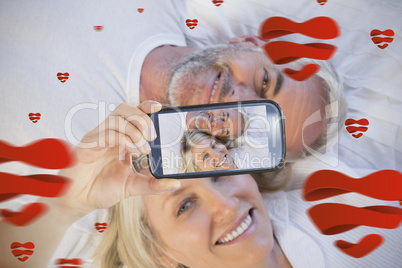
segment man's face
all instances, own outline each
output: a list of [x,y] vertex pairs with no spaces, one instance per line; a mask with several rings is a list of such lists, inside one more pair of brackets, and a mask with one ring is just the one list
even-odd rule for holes
[[[289,66],[283,64],[280,68],[271,62],[262,51],[244,50],[238,49],[238,46],[229,45],[205,50],[183,64],[174,73],[169,88],[169,97],[173,105],[189,105],[246,100],[268,99],[276,101],[284,110],[287,148],[288,152],[297,152],[303,149],[302,134],[302,126],[306,119],[315,112],[325,107],[322,99],[326,99],[326,93],[321,79],[315,76],[299,83],[282,74],[281,69]],[[322,121],[307,126],[303,131],[304,144],[308,145],[315,141],[322,131],[323,127]]]

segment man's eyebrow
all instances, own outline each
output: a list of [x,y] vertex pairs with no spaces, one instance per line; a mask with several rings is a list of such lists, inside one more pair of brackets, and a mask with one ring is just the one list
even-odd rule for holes
[[273,96],[276,96],[279,92],[282,86],[284,78],[283,74],[279,71],[277,75],[277,82],[274,89]]

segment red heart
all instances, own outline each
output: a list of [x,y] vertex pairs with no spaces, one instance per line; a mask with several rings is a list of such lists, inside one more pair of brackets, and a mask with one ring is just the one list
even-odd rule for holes
[[212,0],[212,4],[213,3],[217,6],[219,6],[225,1],[221,0]]
[[96,225],[95,226],[96,230],[100,233],[103,233],[107,228],[108,224],[105,222],[102,223],[98,222],[94,224]]
[[187,19],[186,21],[186,25],[191,29],[194,29],[198,24],[198,20],[196,19],[192,19],[194,20]]
[[59,80],[63,83],[69,79],[69,73],[57,73],[57,76]]
[[[98,31],[99,32],[103,30],[104,26],[93,26],[95,31]],[[67,75],[68,77],[68,72]]]
[[144,9],[145,8],[138,8],[137,10],[139,13],[143,13]]
[[[369,121],[368,120],[364,118],[359,120],[355,120],[350,118],[345,121],[346,130],[350,133],[351,133],[354,138],[360,138],[363,134],[363,133],[360,132],[365,132],[368,130],[368,127],[361,127],[363,126],[367,126],[369,125]],[[350,126],[354,124],[358,124],[362,126]],[[352,134],[359,131],[360,133]]]
[[[35,252],[32,249],[36,248],[32,242],[29,242],[22,244],[18,242],[13,242],[10,247],[12,249],[12,253],[16,258],[22,262],[26,261],[29,257],[27,256],[21,257],[19,256],[26,255],[31,255]],[[24,248],[29,250],[22,250],[16,248],[21,248],[19,247]]]
[[41,114],[39,113],[29,113],[29,115],[28,115],[30,120],[34,123],[36,123],[40,120],[41,116]]
[[328,0],[317,0],[317,2],[321,5],[325,5],[327,1]]
[[[383,42],[392,43],[394,39],[391,37],[395,35],[394,31],[392,29],[388,29],[384,31],[379,30],[377,29],[373,29],[370,34],[372,36],[372,40],[374,44],[378,44],[377,45],[380,49],[384,49],[389,46],[387,45],[389,44],[383,44],[381,45],[379,44]],[[377,35],[383,35],[388,37],[381,37]]]
[[49,208],[45,205],[40,203],[32,203],[24,206],[19,212],[15,212],[5,209],[1,209],[0,211],[0,215],[4,216],[3,217],[3,220],[14,225],[19,226],[25,226],[29,224],[35,220],[43,215],[48,209]]

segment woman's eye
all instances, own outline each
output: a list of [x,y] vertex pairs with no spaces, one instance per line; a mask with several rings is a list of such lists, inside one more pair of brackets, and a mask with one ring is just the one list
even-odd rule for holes
[[181,203],[176,215],[179,216],[183,213],[189,209],[192,203],[191,200],[187,199],[185,201]]
[[205,154],[203,157],[204,162],[209,156],[209,154]]

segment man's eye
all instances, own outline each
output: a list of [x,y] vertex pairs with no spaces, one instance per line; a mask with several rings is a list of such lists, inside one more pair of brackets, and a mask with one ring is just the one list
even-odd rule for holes
[[265,91],[266,91],[267,88],[269,84],[269,78],[268,73],[264,70],[265,73],[262,84],[262,90]]
[[203,157],[204,162],[209,156],[209,154],[205,154]]
[[227,176],[220,176],[216,177],[212,177],[212,182],[216,183],[216,182],[227,179],[229,177]]
[[183,213],[189,209],[192,203],[192,200],[191,199],[187,199],[185,200],[181,203],[177,212],[176,215],[179,216]]

